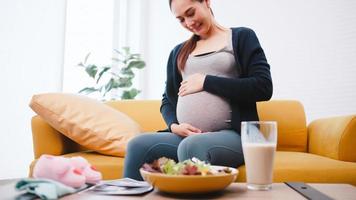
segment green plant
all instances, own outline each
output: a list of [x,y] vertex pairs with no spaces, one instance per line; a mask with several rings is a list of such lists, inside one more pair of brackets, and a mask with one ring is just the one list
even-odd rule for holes
[[[132,81],[135,76],[135,72],[134,69],[141,69],[145,67],[145,62],[141,58],[140,54],[131,53],[129,47],[124,47],[121,51],[114,49],[116,56],[111,60],[113,60],[112,64],[101,66],[94,64],[87,63],[90,53],[87,54],[83,62],[79,63],[78,66],[84,68],[86,73],[95,81],[94,86],[90,87],[85,87],[78,92],[87,94],[94,93],[100,93],[103,100],[107,99],[107,94],[111,92],[121,93],[121,99],[134,99],[141,91],[132,87]],[[111,97],[111,99],[116,99],[114,98]]]

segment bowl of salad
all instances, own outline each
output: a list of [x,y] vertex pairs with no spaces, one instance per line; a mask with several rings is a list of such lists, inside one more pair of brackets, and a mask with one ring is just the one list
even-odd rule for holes
[[171,159],[162,157],[150,163],[146,163],[140,168],[140,172],[144,180],[150,183],[155,188],[163,192],[172,193],[190,194],[193,193],[205,193],[218,191],[222,190],[236,180],[238,173],[238,169],[230,167],[211,165],[196,158],[179,162],[178,163]]

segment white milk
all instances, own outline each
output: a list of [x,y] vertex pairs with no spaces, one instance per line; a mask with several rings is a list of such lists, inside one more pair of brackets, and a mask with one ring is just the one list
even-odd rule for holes
[[246,167],[247,183],[254,184],[262,185],[271,184],[273,179],[273,175],[274,153],[276,148],[276,144],[270,143],[242,143],[245,162]]

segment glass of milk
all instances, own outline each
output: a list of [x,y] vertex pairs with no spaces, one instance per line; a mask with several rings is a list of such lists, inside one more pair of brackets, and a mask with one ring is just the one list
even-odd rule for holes
[[272,185],[273,177],[273,173],[274,157],[276,149],[277,143],[277,122],[273,121],[250,121],[246,122],[241,122],[241,136],[244,158],[245,162],[247,183],[247,188],[253,190],[270,190]]

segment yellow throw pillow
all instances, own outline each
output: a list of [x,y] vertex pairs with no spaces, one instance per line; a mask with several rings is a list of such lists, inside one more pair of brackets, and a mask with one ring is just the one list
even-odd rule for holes
[[131,138],[140,133],[140,129],[138,124],[126,115],[117,110],[108,106],[103,103],[93,99],[75,94],[53,93],[33,95],[30,105],[31,108],[48,123],[54,128],[72,140],[85,147],[103,154],[124,157],[127,143]]

